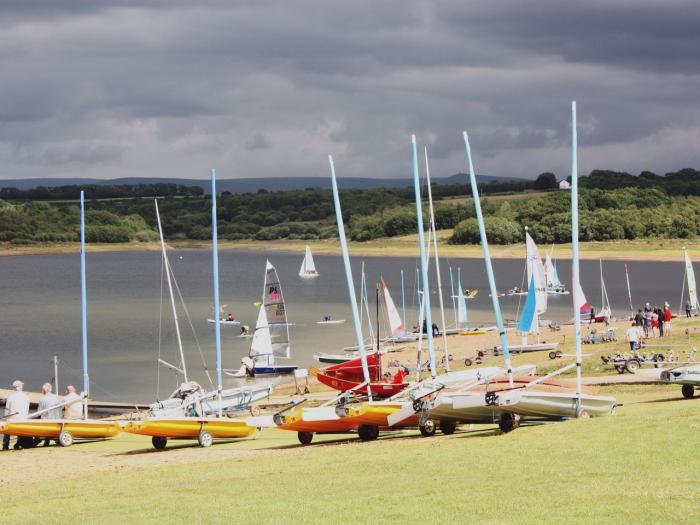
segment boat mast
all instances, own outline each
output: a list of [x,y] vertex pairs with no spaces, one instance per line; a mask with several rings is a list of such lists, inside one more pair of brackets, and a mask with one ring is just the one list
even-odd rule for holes
[[[577,149],[576,101],[572,101],[571,109],[572,125],[571,176],[572,181],[571,188],[572,243],[572,279],[575,287],[580,287],[579,248],[579,225],[578,192]],[[573,300],[574,314],[575,348],[576,360],[576,415],[580,417],[581,409],[582,373],[581,324],[579,297],[579,293],[574,293],[574,302]]]
[[211,210],[212,232],[212,267],[213,295],[215,315],[215,341],[216,361],[217,391],[219,410],[219,417],[222,417],[222,391],[223,387],[222,370],[221,345],[221,325],[218,318],[220,305],[219,292],[219,276],[218,253],[218,237],[216,204],[217,200],[216,183],[216,174],[215,169],[211,169],[212,208]]
[[625,271],[629,302],[630,310],[633,316],[634,316],[634,309],[631,294],[631,290],[628,271],[628,267],[626,263],[625,265]]
[[[372,399],[371,384],[361,325],[361,319],[359,315],[353,280],[342,215],[333,159],[329,154],[329,160],[331,175],[332,188],[336,218],[345,272],[348,291],[350,297],[351,307],[357,344],[360,355],[364,378],[367,384],[367,391],[370,402]],[[378,355],[376,359],[382,359]]]
[[80,195],[80,271],[81,293],[81,329],[82,351],[83,377],[83,391],[84,395],[83,402],[83,414],[84,420],[88,418],[89,379],[88,364],[87,327],[87,310],[86,287],[86,252],[85,229],[85,220],[84,191],[81,190]]
[[[188,379],[180,330],[179,323],[172,285],[171,274],[171,270],[164,241],[161,221],[159,213],[159,209],[157,200],[155,200],[155,204],[157,224],[160,240],[163,259],[165,264],[167,283],[169,292],[172,311],[175,325],[176,335],[181,361],[181,369],[184,377],[184,381],[188,383]],[[219,323],[219,317],[218,312],[215,312],[214,317],[217,324]]]
[[466,131],[464,131],[463,135],[470,173],[469,177],[480,234],[482,248],[491,295],[493,307],[500,338],[510,386],[513,386],[512,366],[509,349],[497,292],[488,243],[483,217],[472,159],[469,141]]
[[[434,343],[432,331],[432,320],[430,304],[430,292],[427,267],[426,245],[425,243],[419,179],[417,147],[415,135],[412,136],[413,172],[415,197],[417,218],[418,238],[420,249],[420,266],[423,288],[423,308],[426,324],[431,377],[436,377],[436,369]],[[422,325],[419,330],[422,332]]]
[[429,167],[427,145],[424,149],[425,159],[426,177],[428,192],[428,197],[430,216],[430,226],[432,233],[433,246],[435,258],[438,292],[441,316],[442,330],[442,338],[446,372],[450,372],[449,361],[449,357],[446,332],[446,323],[443,298],[438,249],[436,229],[432,196],[430,173]]

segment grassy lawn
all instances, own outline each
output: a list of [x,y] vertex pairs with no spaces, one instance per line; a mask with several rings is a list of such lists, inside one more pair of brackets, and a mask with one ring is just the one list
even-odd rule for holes
[[[614,386],[603,390],[617,396],[625,404],[611,417],[526,427],[502,436],[493,426],[473,427],[450,436],[420,437],[414,432],[385,435],[376,442],[361,443],[354,438],[323,437],[307,447],[296,446],[295,433],[266,430],[258,439],[219,445],[207,450],[189,447],[151,453],[144,438],[126,435],[112,442],[76,445],[70,449],[39,449],[8,454],[8,458],[35,455],[34,469],[51,468],[51,463],[41,459],[70,455],[73,466],[107,457],[117,466],[92,470],[73,478],[68,463],[64,479],[4,486],[3,523],[41,522],[46,523],[350,523],[392,522],[401,523],[700,523],[700,462],[696,459],[700,424],[700,399],[681,400],[678,386]],[[139,461],[157,458],[160,463],[139,467]],[[184,463],[181,454],[190,454]]]

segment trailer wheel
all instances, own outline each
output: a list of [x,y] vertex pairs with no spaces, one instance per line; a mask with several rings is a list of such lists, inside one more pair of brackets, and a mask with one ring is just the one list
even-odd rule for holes
[[434,435],[436,431],[436,427],[435,422],[431,419],[427,419],[424,424],[419,426],[419,430],[424,437],[429,437]]
[[456,422],[452,421],[440,421],[440,428],[441,432],[445,435],[450,435],[454,433],[456,429]]
[[298,438],[299,442],[303,445],[308,445],[312,442],[314,434],[311,432],[298,432]]
[[517,414],[507,413],[503,412],[499,419],[499,427],[502,432],[507,433],[512,431],[516,429],[520,426],[520,416]]
[[551,361],[557,358],[556,352],[552,351],[550,351],[548,355]]
[[152,444],[155,449],[160,450],[164,449],[166,447],[167,443],[167,438],[158,436],[154,436],[153,438],[152,436]]
[[379,435],[379,427],[376,425],[367,425],[363,424],[358,427],[358,432],[359,438],[363,441],[369,441],[376,440]]
[[72,445],[73,443],[73,435],[69,432],[64,430],[62,431],[61,431],[58,437],[58,442],[60,446],[64,447],[68,447]]
[[630,359],[626,361],[625,365],[625,369],[630,373],[634,374],[640,369],[641,365],[638,359]]
[[694,396],[694,391],[695,389],[693,385],[689,384],[683,384],[681,390],[684,398],[688,399],[692,399]]
[[466,358],[464,361],[465,366],[470,367],[472,364],[472,360],[470,358]]
[[210,447],[211,446],[213,442],[213,438],[211,434],[205,430],[201,430],[198,436],[198,442],[201,447],[206,448]]
[[261,412],[260,406],[258,405],[252,405],[249,407],[249,411],[252,416],[259,416]]
[[662,368],[664,363],[664,355],[659,353],[660,354],[656,354],[654,361],[655,361],[655,368]]

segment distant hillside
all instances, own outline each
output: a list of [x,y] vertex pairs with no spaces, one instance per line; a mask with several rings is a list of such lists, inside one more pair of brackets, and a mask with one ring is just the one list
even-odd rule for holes
[[[90,184],[103,185],[127,185],[169,183],[174,183],[186,186],[200,186],[207,194],[210,187],[210,181],[205,179],[179,179],[144,177],[132,177],[112,179],[75,178],[48,178],[14,179],[0,180],[0,188],[14,188],[22,190],[32,189],[40,186],[53,187]],[[217,187],[220,192],[227,191],[231,193],[254,193],[261,189],[270,191],[293,190],[311,188],[330,188],[330,178],[308,177],[281,177],[277,178],[255,178],[225,179],[217,180]],[[372,178],[339,178],[339,185],[344,189],[367,189],[383,187],[399,187],[410,186],[414,183],[410,179]],[[442,184],[467,183],[467,175],[460,173],[447,177],[433,179],[434,183]],[[482,175],[478,175],[477,180],[482,183],[516,180],[512,178]]]

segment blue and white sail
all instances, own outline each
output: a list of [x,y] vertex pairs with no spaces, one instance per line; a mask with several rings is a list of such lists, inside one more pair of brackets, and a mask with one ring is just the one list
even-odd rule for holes
[[536,313],[536,296],[534,279],[534,275],[530,281],[527,295],[524,307],[521,313],[517,328],[518,331],[524,334],[531,333],[537,333],[538,329],[537,322],[538,324]]
[[546,284],[548,292],[558,292],[563,291],[564,287],[559,277],[550,252],[546,254],[545,261],[545,270]]
[[527,276],[529,285],[528,290],[528,294],[534,289],[535,305],[535,318],[534,325],[538,333],[539,316],[545,313],[547,309],[547,296],[546,273],[537,247],[534,241],[526,229],[525,235],[526,239],[526,252],[527,256],[526,260]]

